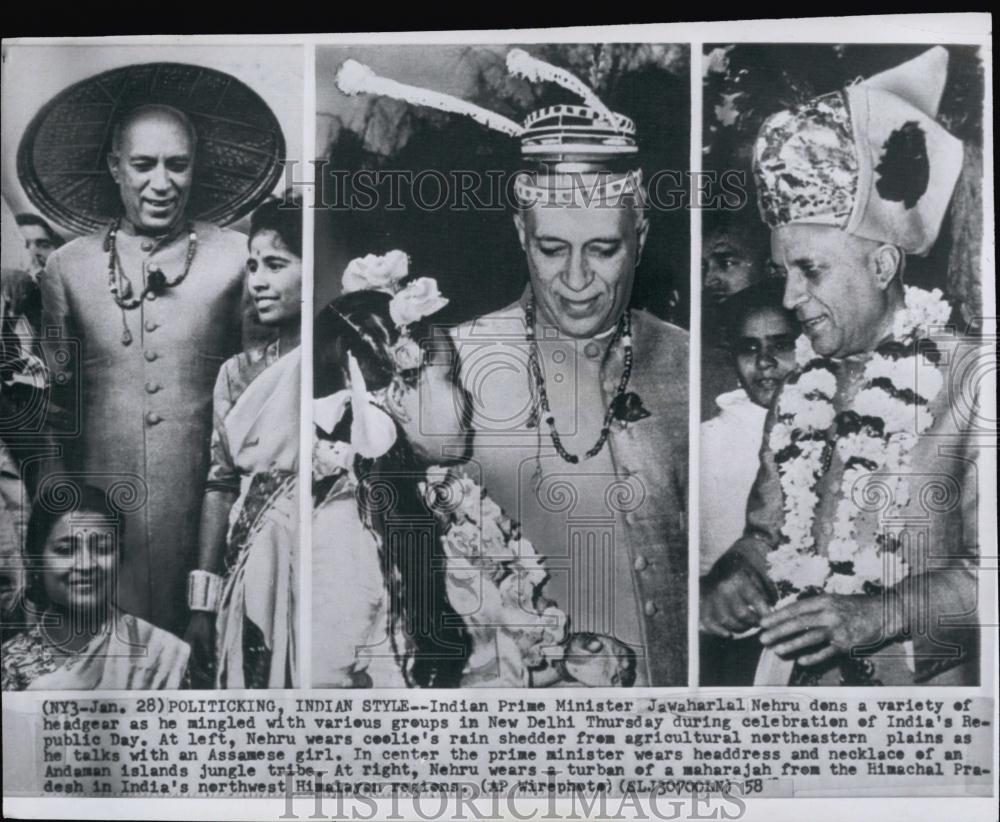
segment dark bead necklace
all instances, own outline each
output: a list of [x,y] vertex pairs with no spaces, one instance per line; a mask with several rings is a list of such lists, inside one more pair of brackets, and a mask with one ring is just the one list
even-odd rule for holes
[[160,269],[150,270],[147,282],[142,292],[136,296],[129,278],[125,272],[117,251],[117,234],[120,228],[121,218],[117,218],[110,224],[103,248],[109,253],[108,266],[108,280],[110,293],[122,312],[123,331],[121,339],[123,346],[131,345],[132,336],[127,323],[125,312],[136,308],[149,296],[159,296],[165,293],[168,288],[176,287],[188,276],[197,250],[198,240],[193,222],[188,221],[186,228],[188,235],[188,243],[184,266],[180,275],[170,282]]
[[[611,348],[621,340],[624,345],[624,367],[615,395],[605,413],[600,434],[596,442],[585,454],[583,459],[589,459],[600,453],[610,433],[612,420],[617,419],[623,425],[650,416],[635,392],[627,392],[633,364],[633,355],[630,312],[626,310],[620,319],[610,343]],[[566,462],[576,464],[580,462],[580,456],[568,452],[563,445],[551,410],[544,377],[541,368],[535,330],[535,308],[533,294],[526,304],[526,335],[529,346],[529,367],[533,376],[543,418],[548,426],[553,445],[560,456]]]

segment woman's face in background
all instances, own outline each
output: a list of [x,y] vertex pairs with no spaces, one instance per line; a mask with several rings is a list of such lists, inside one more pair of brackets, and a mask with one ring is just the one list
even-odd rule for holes
[[422,346],[426,353],[416,386],[406,386],[400,401],[405,419],[398,420],[413,448],[433,463],[453,462],[468,455],[470,448],[470,403],[468,395],[459,382],[457,353],[451,338],[442,332],[423,341]]
[[119,534],[114,522],[96,513],[80,512],[62,516],[51,531],[42,552],[44,590],[51,605],[63,610],[86,612],[105,612],[112,604],[119,548]]
[[746,315],[734,342],[735,363],[741,387],[746,391],[752,402],[761,407],[769,407],[774,394],[784,378],[795,368],[795,340],[799,332],[789,313],[778,308],[762,308]]

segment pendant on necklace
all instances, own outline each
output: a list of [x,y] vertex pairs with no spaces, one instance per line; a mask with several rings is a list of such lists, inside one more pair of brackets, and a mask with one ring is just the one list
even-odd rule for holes
[[130,331],[127,328],[123,330],[121,337],[121,341],[123,346],[128,346],[132,343],[133,339]]

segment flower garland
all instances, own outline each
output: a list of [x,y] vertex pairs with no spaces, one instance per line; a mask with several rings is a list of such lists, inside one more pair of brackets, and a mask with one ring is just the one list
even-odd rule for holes
[[427,480],[418,485],[429,507],[446,525],[441,539],[447,560],[446,581],[449,599],[476,639],[468,670],[484,669],[489,684],[496,685],[498,663],[500,680],[510,685],[530,685],[529,670],[543,667],[549,657],[562,658],[568,617],[541,594],[548,573],[530,541],[520,536],[518,525],[469,477],[439,466],[427,469]]
[[[783,386],[769,440],[778,470],[784,505],[784,519],[779,546],[768,554],[769,574],[779,590],[780,605],[808,593],[859,594],[894,586],[909,574],[909,567],[893,542],[878,534],[869,542],[858,533],[859,508],[852,495],[863,479],[885,468],[892,487],[894,506],[905,507],[910,497],[904,474],[919,436],[935,422],[928,406],[941,390],[944,381],[936,365],[940,354],[927,338],[930,328],[947,323],[951,309],[939,289],[929,292],[907,286],[904,307],[896,312],[890,339],[878,347],[865,366],[862,383],[849,408],[837,413],[833,402],[837,389],[837,363],[816,354],[805,334],[796,341],[796,360],[800,370]],[[813,531],[820,479],[829,469],[834,451],[845,466],[826,557],[817,553]]]

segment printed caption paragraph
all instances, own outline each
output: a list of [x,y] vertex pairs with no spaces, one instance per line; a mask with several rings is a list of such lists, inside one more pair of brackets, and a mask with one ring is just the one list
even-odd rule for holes
[[992,774],[992,701],[983,698],[869,696],[847,699],[804,695],[595,698],[546,697],[470,698],[331,696],[318,692],[312,695],[235,698],[184,694],[137,698],[5,700],[3,719],[8,794],[24,796],[295,797],[322,795],[406,796],[419,793],[545,796],[570,793],[592,796],[710,794],[751,796],[846,795],[862,786],[871,795],[904,795],[911,790],[939,789],[946,795],[988,795]]

